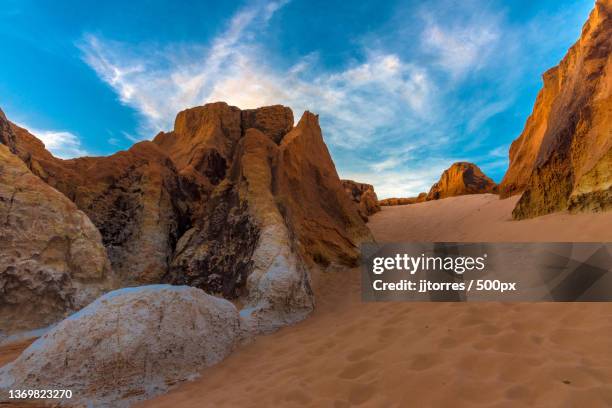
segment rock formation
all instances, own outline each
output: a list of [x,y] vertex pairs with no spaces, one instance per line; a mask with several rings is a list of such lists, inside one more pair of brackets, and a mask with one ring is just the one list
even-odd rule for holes
[[[166,282],[194,285],[230,298],[246,296],[248,313],[258,330],[267,331],[302,318],[312,310],[313,304],[307,270],[341,264],[356,265],[359,255],[358,243],[373,239],[343,189],[322,137],[316,116],[307,111],[298,124],[277,143],[276,129],[285,129],[286,123],[282,121],[275,127],[268,121],[268,135],[255,128],[249,128],[226,149],[214,149],[228,166],[224,177],[211,192],[200,219],[180,238]],[[194,132],[199,135],[224,133],[221,126],[241,118],[225,104],[213,104],[214,109],[218,109],[234,119],[217,123],[218,130],[212,131],[210,125]],[[185,144],[175,126],[174,136],[160,135],[154,141],[167,146]],[[201,149],[209,152],[218,139],[206,137],[210,142],[201,144]],[[229,125],[225,133],[232,134]],[[202,125],[194,124],[192,130]]]
[[302,318],[314,308],[307,272],[339,265],[356,265],[359,257],[359,243],[372,238],[356,207],[344,191],[322,136],[317,117],[307,111],[295,128],[291,109],[279,105],[244,111],[223,103],[214,103],[179,112],[172,131],[158,134],[152,142],[141,142],[131,148],[108,157],[90,157],[62,160],[53,157],[33,135],[3,119],[0,140],[25,162],[33,173],[64,194],[89,216],[100,231],[113,268],[124,285],[158,283],[187,284],[230,298],[241,298],[245,303],[255,331],[267,331]]
[[163,393],[174,383],[195,377],[202,368],[216,364],[225,358],[240,342],[243,334],[238,313],[234,305],[228,301],[205,294],[202,290],[184,286],[152,285],[135,288],[127,288],[108,293],[77,313],[64,320],[26,349],[17,360],[0,369],[0,389],[5,397],[8,389],[63,389],[72,391],[72,398],[62,401],[71,406],[89,406],[94,400],[97,407],[126,407],[137,401]]
[[364,221],[368,221],[368,216],[380,211],[380,207],[377,196],[372,185],[363,183],[359,183],[352,180],[342,180],[342,184],[345,191],[349,196],[353,202],[357,204],[359,212]]
[[[30,172],[24,163],[5,146],[0,144],[0,258],[0,337],[15,331],[33,329],[46,326],[85,306],[103,293],[113,288],[115,281],[98,231],[85,214],[78,210],[74,203]],[[12,136],[11,132],[3,132],[4,135]]]
[[612,2],[608,0],[598,0],[582,31],[581,37],[570,49],[559,65],[546,72],[543,77],[544,85],[537,98],[532,115],[528,119],[522,134],[511,144],[509,168],[500,186],[500,193],[502,197],[523,193],[512,215],[518,219],[532,217],[566,209],[574,211],[589,210],[604,210],[612,207],[612,11]]
[[497,193],[497,185],[488,177],[474,164],[466,162],[457,162],[443,172],[439,181],[433,185],[427,195],[426,200],[435,200],[450,197],[469,194]]
[[390,198],[382,200],[379,201],[379,205],[382,206],[388,206],[407,205],[416,203],[416,197],[397,198],[393,197],[395,198]]
[[201,194],[194,184],[179,175],[173,163],[159,147],[151,142],[137,143],[131,148],[108,157],[87,157],[69,160],[62,160],[54,157],[45,149],[43,144],[26,130],[9,123],[12,132],[4,132],[4,140],[14,140],[8,146],[27,164],[31,171],[51,186],[60,191],[86,213],[99,230],[113,268],[125,284],[158,283],[167,270],[176,243],[189,223],[189,203],[197,202]]

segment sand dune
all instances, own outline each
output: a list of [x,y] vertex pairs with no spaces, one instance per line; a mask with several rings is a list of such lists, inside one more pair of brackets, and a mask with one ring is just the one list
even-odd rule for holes
[[[406,406],[612,406],[612,356],[609,351],[612,328],[612,304],[550,304],[361,303],[358,269],[343,272],[326,274],[315,279],[317,307],[312,317],[297,325],[263,337],[240,349],[219,365],[203,372],[200,379],[181,385],[165,396],[143,403],[141,407],[298,406],[328,407],[367,406],[381,407]],[[389,207],[371,217],[370,227],[379,241],[437,240],[442,241],[515,241],[612,240],[612,213],[579,215],[557,214],[526,221],[510,221],[510,213],[517,199],[499,201],[496,196],[479,195],[454,198],[407,206]]]

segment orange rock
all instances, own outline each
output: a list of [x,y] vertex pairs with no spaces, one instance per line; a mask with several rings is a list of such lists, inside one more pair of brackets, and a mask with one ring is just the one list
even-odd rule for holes
[[406,198],[390,198],[382,200],[379,201],[379,205],[382,206],[389,206],[406,205],[413,204],[417,202],[417,198],[415,197],[410,197]]
[[[309,283],[309,271],[341,265],[356,265],[360,256],[359,243],[373,239],[354,204],[344,190],[323,139],[317,116],[307,111],[294,129],[291,109],[279,105],[244,111],[223,103],[215,103],[179,112],[172,132],[158,134],[152,142],[142,142],[125,151],[106,157],[90,157],[68,160],[56,159],[46,151],[43,144],[27,132],[3,132],[2,142],[11,146],[38,176],[73,200],[91,219],[100,231],[111,262],[124,284],[163,282],[195,286],[231,298],[241,298],[249,312],[244,316],[253,331],[268,331],[303,318],[312,310],[314,303]],[[374,190],[365,200],[373,208],[376,204]]]
[[359,243],[374,240],[343,188],[334,164],[323,139],[317,116],[309,112],[305,112],[296,127],[284,137],[281,143],[275,182],[276,193],[283,213],[286,217],[291,230],[296,234],[298,248],[308,257],[320,265],[327,266],[331,264],[356,265],[360,257]]
[[352,180],[342,180],[342,184],[345,191],[349,196],[353,202],[357,204],[359,212],[363,219],[367,222],[368,216],[380,211],[380,207],[377,196],[372,185],[363,183],[359,183]]
[[466,162],[456,162],[451,167],[444,171],[439,181],[433,185],[427,195],[426,200],[435,200],[455,196],[470,194],[497,193],[497,185],[488,177],[474,164]]
[[544,86],[537,98],[533,111],[520,137],[513,142],[510,151],[510,166],[500,186],[501,197],[523,193],[513,212],[515,219],[527,218],[567,209],[574,211],[607,209],[612,207],[612,84],[612,0],[598,0],[582,31],[581,37],[570,49],[559,65],[544,74]]

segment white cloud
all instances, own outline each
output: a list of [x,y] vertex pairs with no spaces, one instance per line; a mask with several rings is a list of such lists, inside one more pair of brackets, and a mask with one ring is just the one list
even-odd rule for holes
[[87,151],[82,147],[80,139],[75,135],[67,131],[44,130],[38,129],[22,124],[17,125],[25,129],[26,129],[42,141],[47,149],[55,156],[63,159],[67,159],[84,156],[88,155]]
[[[297,120],[304,109],[319,113],[326,141],[331,146],[340,174],[374,184],[381,197],[414,195],[430,186],[453,161],[448,158],[472,152],[461,159],[483,163],[491,169],[499,167],[500,157],[474,157],[483,146],[499,146],[498,136],[486,132],[487,120],[510,107],[515,97],[513,87],[497,72],[519,53],[508,44],[521,47],[503,15],[477,9],[482,3],[456,6],[458,13],[434,13],[429,6],[420,15],[425,26],[414,35],[415,45],[410,52],[403,52],[400,45],[383,41],[361,42],[360,56],[333,70],[322,70],[316,52],[291,61],[273,55],[257,38],[287,1],[274,1],[267,4],[260,2],[239,10],[227,23],[226,28],[207,44],[172,44],[165,46],[153,44],[125,44],[86,34],[79,45],[85,62],[116,92],[121,103],[134,109],[142,116],[141,126],[136,133],[122,135],[132,141],[153,137],[158,131],[171,129],[177,111],[215,101],[224,101],[242,108],[252,108],[279,103],[292,107]],[[463,92],[472,72],[479,72],[478,82],[492,85],[475,93]]]
[[427,16],[426,27],[422,35],[422,46],[425,52],[433,56],[440,67],[457,78],[471,70],[476,70],[482,67],[487,55],[491,51],[501,35],[498,26],[498,20],[493,16],[487,14],[484,18],[471,22],[449,25],[436,21],[432,16]]
[[177,111],[208,102],[224,101],[242,108],[250,108],[279,103],[291,106],[298,117],[305,110],[319,112],[328,143],[346,148],[354,148],[368,144],[377,144],[382,136],[380,129],[393,125],[405,132],[416,128],[433,115],[436,90],[425,69],[404,61],[396,54],[365,50],[365,60],[335,72],[316,72],[317,55],[308,55],[296,61],[285,70],[268,63],[266,50],[252,40],[254,32],[262,29],[285,2],[274,2],[267,5],[257,5],[240,10],[230,21],[225,31],[218,35],[208,48],[195,45],[188,47],[175,46],[153,51],[149,45],[136,53],[126,45],[110,41],[91,35],[86,35],[80,45],[84,61],[98,73],[99,77],[116,91],[122,103],[137,110],[144,119],[139,138],[149,138],[160,130],[170,129]]
[[[249,40],[254,31],[265,25],[273,15],[287,1],[277,1],[245,8],[234,15],[224,32],[217,36],[208,48],[197,46],[183,48],[176,46],[161,48],[155,45],[134,48],[129,45],[103,39],[93,35],[86,35],[78,45],[83,53],[83,60],[109,85],[116,91],[122,103],[137,110],[145,118],[140,138],[148,138],[150,133],[169,128],[177,111],[222,97],[226,100],[229,93],[238,96],[230,103],[238,103],[246,107],[268,102],[275,99],[279,90],[265,70],[258,68],[261,64],[258,54],[258,46]],[[258,104],[253,96],[259,90]],[[243,92],[234,93],[244,87]]]

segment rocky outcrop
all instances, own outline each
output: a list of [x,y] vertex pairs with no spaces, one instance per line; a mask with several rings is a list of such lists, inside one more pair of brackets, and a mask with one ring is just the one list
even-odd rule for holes
[[5,146],[0,144],[0,337],[15,331],[34,329],[46,326],[83,307],[116,284],[99,232],[84,213],[78,210],[74,203],[30,172],[24,163]]
[[239,344],[243,335],[239,316],[235,306],[228,301],[205,294],[202,290],[185,286],[154,285],[123,289],[108,293],[77,313],[64,320],[25,350],[17,360],[0,369],[0,389],[5,397],[8,389],[66,389],[72,391],[72,398],[62,401],[73,406],[89,406],[94,400],[97,407],[127,407],[137,401],[163,393],[174,383],[195,377],[201,369],[219,363]]
[[359,243],[372,238],[356,207],[345,193],[323,139],[316,115],[306,112],[294,129],[292,110],[281,105],[243,111],[222,102],[204,105],[178,113],[173,131],[158,134],[152,142],[140,142],[128,150],[108,157],[90,157],[68,160],[57,159],[45,150],[43,144],[25,130],[10,124],[11,133],[2,139],[43,180],[63,193],[88,215],[99,229],[113,267],[125,285],[162,282],[195,286],[231,299],[240,298],[247,306],[248,320],[256,331],[267,331],[302,318],[312,310],[314,302],[309,284],[308,271],[344,265],[356,266],[359,258]]
[[390,198],[382,200],[379,201],[379,205],[382,206],[390,206],[405,205],[414,204],[418,201],[416,197],[408,197],[406,198]]
[[314,304],[307,271],[332,265],[355,265],[359,256],[358,243],[372,239],[356,209],[344,192],[322,137],[316,116],[306,112],[296,127],[283,137],[279,146],[271,134],[265,134],[254,128],[248,129],[227,157],[226,163],[230,164],[226,177],[211,193],[202,217],[179,241],[167,282],[194,285],[230,298],[242,297],[246,299],[245,318],[252,323],[255,331],[268,331],[303,318],[312,310]]
[[294,120],[293,113],[290,108],[279,105],[272,105],[274,106],[263,107],[256,109],[243,110],[241,113],[242,127],[244,130],[252,128],[257,129],[270,138],[278,145],[284,136],[294,127]]
[[345,191],[349,196],[353,202],[357,204],[359,212],[363,219],[367,221],[369,216],[381,210],[380,207],[377,196],[372,185],[363,183],[359,183],[352,180],[342,180],[342,184]]
[[354,205],[344,191],[333,162],[323,139],[317,116],[309,112],[305,112],[296,127],[283,138],[279,151],[278,163],[275,174],[275,194],[278,198],[279,208],[296,239],[295,247],[308,260],[322,267],[333,265],[355,266],[359,263],[360,253],[359,244],[364,241],[372,241],[373,237],[357,212]]
[[435,200],[450,197],[469,194],[497,193],[497,185],[481,171],[479,167],[474,164],[466,162],[457,162],[444,171],[439,181],[433,185],[427,195],[426,200]]
[[113,268],[125,285],[159,282],[166,272],[177,241],[190,224],[191,204],[199,201],[201,193],[196,185],[180,175],[173,162],[156,144],[147,141],[136,144],[129,149],[107,157],[88,157],[66,160],[55,158],[46,150],[43,143],[24,129],[9,122],[10,131],[5,133],[4,140],[13,140],[8,146],[25,162],[32,172],[70,199],[89,217],[99,230]]
[[572,46],[559,65],[546,72],[543,77],[544,85],[537,98],[532,115],[528,119],[523,133],[511,144],[509,168],[500,186],[501,197],[523,193],[513,212],[516,219],[527,218],[567,209],[574,211],[591,210],[604,210],[612,207],[612,158],[612,84],[612,2],[608,0],[599,0],[583,28],[580,39]]

